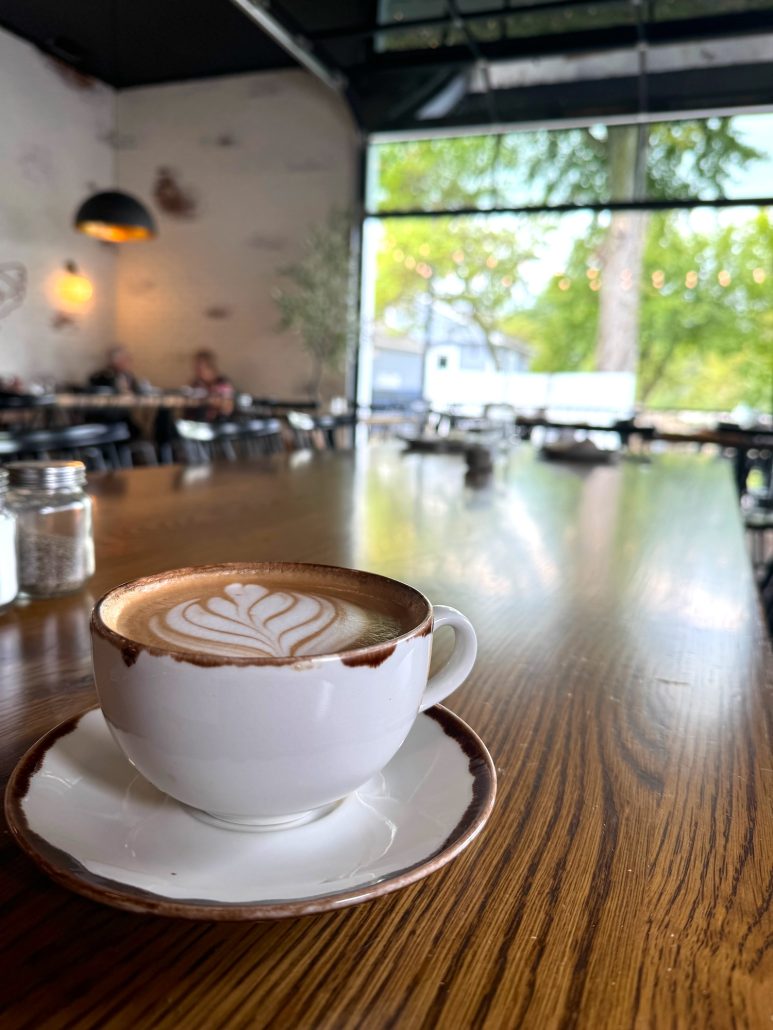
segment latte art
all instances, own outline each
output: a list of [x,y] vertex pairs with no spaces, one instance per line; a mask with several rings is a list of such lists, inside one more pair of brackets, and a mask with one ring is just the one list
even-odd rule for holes
[[[368,642],[369,632],[373,625],[373,614],[344,598],[332,595],[322,596],[250,583],[231,582],[224,586],[219,595],[186,599],[165,611],[153,614],[148,621],[149,632],[162,645],[176,650],[201,651],[223,657],[293,657],[331,652],[348,648],[354,642]],[[399,635],[400,628],[398,623],[393,631]]]

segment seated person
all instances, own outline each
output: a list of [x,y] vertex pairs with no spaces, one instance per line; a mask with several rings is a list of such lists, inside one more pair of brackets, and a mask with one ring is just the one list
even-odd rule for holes
[[109,388],[115,393],[141,393],[139,381],[132,372],[133,361],[130,353],[125,346],[118,345],[110,348],[107,354],[108,362],[106,367],[96,372],[89,377],[89,385],[93,387]]
[[199,350],[193,357],[193,378],[190,385],[193,389],[205,393],[199,406],[186,413],[189,418],[204,421],[214,421],[227,418],[233,414],[235,405],[234,400],[235,390],[230,380],[219,372],[215,355],[211,350]]
[[[109,391],[115,394],[139,394],[147,391],[147,384],[139,381],[132,371],[133,359],[128,349],[120,344],[110,348],[107,353],[107,366],[89,376],[87,389],[99,388],[99,392]],[[133,417],[129,408],[109,407],[100,407],[84,411],[84,416],[87,421],[110,425],[121,422],[127,424],[132,439],[140,439],[143,435],[142,430]]]

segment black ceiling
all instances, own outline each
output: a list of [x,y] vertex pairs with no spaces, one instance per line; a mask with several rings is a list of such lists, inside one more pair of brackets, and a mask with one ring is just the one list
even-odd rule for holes
[[0,0],[0,25],[86,73],[120,88],[250,71],[293,66],[295,62],[228,0]]
[[[773,51],[733,63],[696,67],[694,62],[642,77],[648,53],[664,44],[704,43],[773,33],[773,0],[346,0],[252,0],[322,65],[342,81],[345,94],[361,126],[369,132],[425,130],[439,127],[630,114],[639,110],[673,111],[773,103]],[[229,0],[0,0],[0,24],[84,72],[121,87],[294,66],[296,62],[242,11]],[[490,71],[503,61],[586,54],[630,52],[630,74],[584,76],[571,83],[552,82],[486,89]]]

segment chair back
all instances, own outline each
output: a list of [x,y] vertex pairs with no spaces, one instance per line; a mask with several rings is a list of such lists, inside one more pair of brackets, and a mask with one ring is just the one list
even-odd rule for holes
[[175,427],[180,437],[185,440],[202,443],[210,443],[214,442],[216,435],[215,429],[212,424],[203,422],[185,419],[179,419],[175,421]]
[[110,468],[119,468],[132,464],[126,446],[131,436],[128,426],[124,423],[119,422],[108,425],[89,423],[52,429],[22,431],[15,435],[19,455],[38,459],[57,458],[83,460],[90,469],[100,471]]

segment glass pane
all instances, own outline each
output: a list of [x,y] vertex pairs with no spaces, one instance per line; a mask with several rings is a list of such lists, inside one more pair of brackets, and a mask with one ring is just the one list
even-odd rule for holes
[[550,215],[486,215],[384,220],[376,224],[374,263],[373,334],[373,403],[400,403],[423,396],[436,408],[508,403],[525,412],[545,408],[555,417],[594,420],[630,415],[636,405],[649,410],[697,410],[727,416],[740,406],[768,411],[773,383],[773,209],[737,207],[733,209]]
[[381,212],[393,210],[444,211],[565,204],[578,205],[635,199],[740,199],[768,197],[773,181],[773,114],[751,114],[635,125],[596,126],[554,130],[540,129],[512,133],[377,144],[371,147],[370,210]]
[[704,0],[659,0],[652,8],[649,19],[656,22],[686,19],[697,17],[704,17],[708,14],[715,16],[769,9],[769,0],[713,0],[710,12]]

